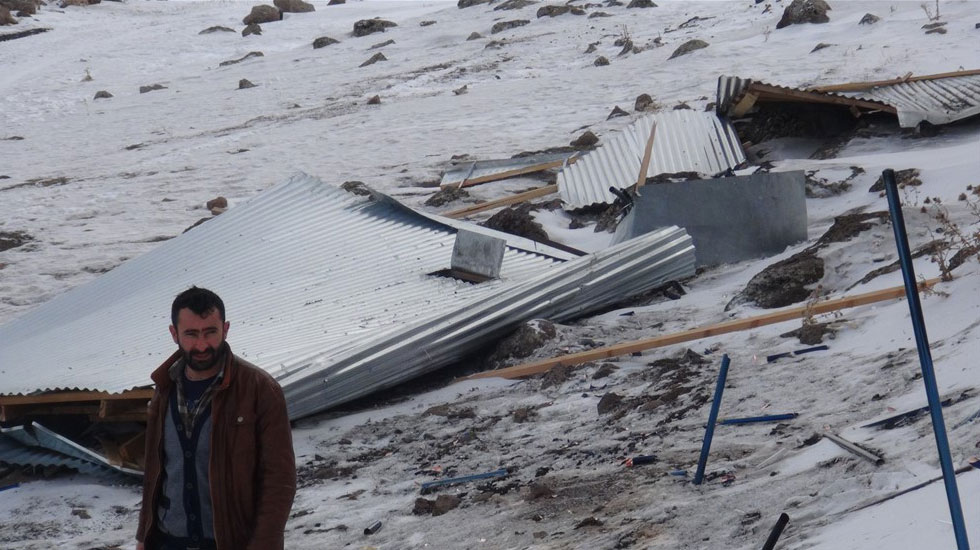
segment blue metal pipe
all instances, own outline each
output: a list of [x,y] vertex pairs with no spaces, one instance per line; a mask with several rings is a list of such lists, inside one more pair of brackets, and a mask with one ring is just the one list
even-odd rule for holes
[[954,532],[958,550],[969,550],[969,545],[949,447],[937,384],[923,315],[917,287],[915,274],[894,172],[890,169],[885,169],[882,174],[899,255],[910,313],[917,345],[918,353],[941,465]]
[[798,413],[786,413],[784,414],[768,415],[752,417],[738,418],[728,418],[720,420],[718,423],[724,425],[730,425],[754,423],[788,420],[798,417]]
[[436,487],[471,481],[506,476],[508,473],[506,467],[495,471],[484,473],[453,478],[428,482],[423,483],[420,489],[424,492]]
[[729,356],[724,353],[718,379],[716,385],[715,391],[700,455],[696,472],[693,482],[696,485],[700,485],[703,480],[708,456],[710,449],[713,434],[719,411],[730,362]]

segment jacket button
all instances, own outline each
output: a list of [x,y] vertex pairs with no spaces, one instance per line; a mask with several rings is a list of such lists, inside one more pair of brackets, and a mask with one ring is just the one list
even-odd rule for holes
[[237,418],[237,422],[240,423],[242,423],[244,421],[244,417],[242,416],[238,416]]
[[193,454],[191,451],[185,451],[184,455],[186,459],[187,458],[192,458]]

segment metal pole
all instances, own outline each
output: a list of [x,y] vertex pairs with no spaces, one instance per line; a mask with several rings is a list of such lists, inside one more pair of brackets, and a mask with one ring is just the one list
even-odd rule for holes
[[786,513],[781,513],[781,514],[771,531],[769,536],[763,546],[761,550],[773,550],[777,542],[790,518]]
[[693,482],[696,485],[700,485],[703,481],[706,464],[719,411],[730,362],[729,356],[724,354],[711,408],[701,451],[695,476]]
[[784,413],[786,414],[767,415],[763,416],[739,418],[726,418],[719,421],[718,423],[724,425],[732,425],[743,424],[778,421],[794,419],[800,415],[797,413]]
[[905,285],[907,298],[917,346],[925,388],[943,475],[954,532],[958,550],[969,550],[969,545],[949,447],[937,384],[923,315],[919,299],[914,270],[894,170],[886,169],[882,174]]

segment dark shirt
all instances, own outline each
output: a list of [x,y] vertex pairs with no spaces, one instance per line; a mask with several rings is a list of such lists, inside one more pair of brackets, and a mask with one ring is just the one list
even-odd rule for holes
[[184,395],[188,408],[192,409],[204,393],[214,380],[215,376],[202,380],[190,380],[187,376],[185,371],[182,379]]

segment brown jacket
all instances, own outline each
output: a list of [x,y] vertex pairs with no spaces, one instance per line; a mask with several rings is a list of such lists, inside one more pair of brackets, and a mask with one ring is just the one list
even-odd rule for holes
[[[285,525],[292,505],[296,486],[296,472],[291,432],[283,393],[279,385],[268,373],[232,354],[229,347],[226,353],[223,379],[213,398],[211,409],[212,428],[210,445],[209,476],[217,550],[282,550]],[[152,538],[156,521],[156,506],[161,490],[164,422],[167,418],[169,399],[173,384],[168,375],[168,368],[182,356],[178,350],[150,375],[157,387],[149,405],[146,442],[143,500],[136,539],[154,550]]]

